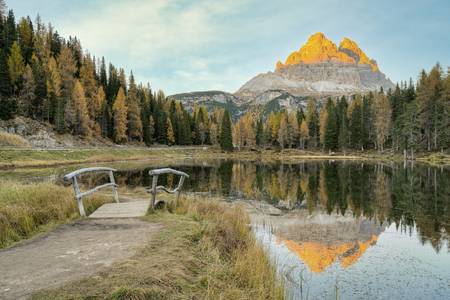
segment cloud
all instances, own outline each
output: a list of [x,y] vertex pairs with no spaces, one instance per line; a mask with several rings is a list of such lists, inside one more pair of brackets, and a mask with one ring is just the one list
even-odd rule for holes
[[[214,75],[210,69],[211,59],[206,58],[206,53],[224,44],[223,37],[228,29],[224,20],[233,17],[247,1],[177,1],[155,0],[151,1],[137,0],[134,1],[110,1],[106,3],[98,3],[97,7],[92,10],[81,10],[60,22],[64,35],[76,35],[90,52],[97,55],[108,54],[107,59],[133,70],[138,75],[151,78],[159,84],[168,84],[170,90],[175,90],[169,80],[196,83],[201,78],[211,83]],[[216,84],[223,87],[226,85]]]
[[40,13],[45,21],[51,21],[63,36],[75,35],[80,38],[83,47],[96,56],[105,56],[106,60],[135,73],[137,80],[150,83],[153,87],[165,90],[168,94],[196,90],[221,89],[232,92],[256,74],[272,70],[276,61],[285,59],[290,52],[299,48],[313,32],[321,31],[337,43],[345,35],[356,41],[367,54],[377,60],[382,71],[395,80],[404,80],[417,75],[421,68],[428,68],[438,60],[445,66],[450,64],[448,53],[450,44],[443,36],[450,30],[447,13],[449,5],[447,0],[432,0],[432,5],[419,0],[411,0],[407,6],[387,0],[381,0],[375,5],[369,1],[331,0],[308,1],[304,0],[264,1],[252,0],[224,0],[220,1],[202,0],[73,0],[69,1],[53,0],[30,1],[26,0],[14,0],[13,8],[19,11],[18,16]]

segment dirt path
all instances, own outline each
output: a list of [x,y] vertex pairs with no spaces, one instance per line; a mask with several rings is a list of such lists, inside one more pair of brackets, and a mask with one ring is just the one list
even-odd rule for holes
[[94,274],[116,262],[129,258],[135,254],[138,249],[153,237],[163,225],[148,222],[137,219],[86,219],[77,222],[60,226],[55,230],[43,236],[29,241],[15,247],[0,251],[0,299],[24,299],[40,289],[51,288],[73,280],[77,280]]

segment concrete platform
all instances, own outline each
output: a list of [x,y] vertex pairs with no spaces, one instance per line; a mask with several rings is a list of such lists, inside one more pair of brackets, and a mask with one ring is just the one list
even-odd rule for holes
[[88,217],[91,218],[97,219],[104,218],[129,218],[145,216],[147,212],[150,205],[149,199],[144,201],[137,201],[117,203],[109,203],[105,204],[100,207],[93,213]]

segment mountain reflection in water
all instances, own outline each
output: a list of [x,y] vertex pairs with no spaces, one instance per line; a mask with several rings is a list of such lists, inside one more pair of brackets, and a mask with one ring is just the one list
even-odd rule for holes
[[317,273],[322,272],[329,266],[338,260],[343,268],[347,268],[356,262],[370,246],[375,245],[379,235],[384,230],[384,226],[377,224],[366,219],[355,219],[350,215],[343,216],[336,214],[316,214],[312,217],[302,216],[297,214],[293,219],[293,216],[278,218],[278,220],[271,219],[270,222],[277,244],[284,244],[289,250],[297,255],[308,267],[310,271]]

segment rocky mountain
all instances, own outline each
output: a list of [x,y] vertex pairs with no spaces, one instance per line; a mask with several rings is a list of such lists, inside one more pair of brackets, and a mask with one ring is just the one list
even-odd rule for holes
[[307,42],[299,51],[295,51],[289,55],[284,64],[278,61],[274,72],[270,72],[258,75],[247,82],[234,94],[238,97],[250,101],[265,91],[275,89],[284,90],[296,96],[310,96],[317,97],[346,95],[378,90],[382,87],[386,90],[395,86],[379,69],[375,60],[369,59],[354,41],[344,38],[338,47],[322,33],[316,33],[309,38]]
[[216,108],[226,108],[230,113],[233,117],[237,118],[245,109],[245,107],[242,107],[242,101],[238,98],[232,94],[226,92],[220,91],[200,91],[198,92],[193,92],[176,94],[169,96],[172,98],[181,101],[185,107],[188,111],[192,111],[195,105],[202,105],[206,107],[209,113]]
[[236,93],[232,94],[219,91],[197,92],[173,95],[173,97],[181,101],[188,106],[193,106],[193,103],[204,104],[208,107],[227,106],[232,109],[232,115],[240,114],[249,108],[260,107],[265,111],[273,109],[284,109],[292,110],[305,105],[307,97],[314,97],[320,99],[330,96],[352,95],[358,93],[365,93],[376,90],[394,88],[394,84],[380,71],[376,61],[368,57],[355,42],[347,38],[343,39],[338,46],[323,34],[319,32],[311,36],[305,44],[297,51],[292,52],[283,63],[278,60],[274,71],[260,74],[249,80]]

